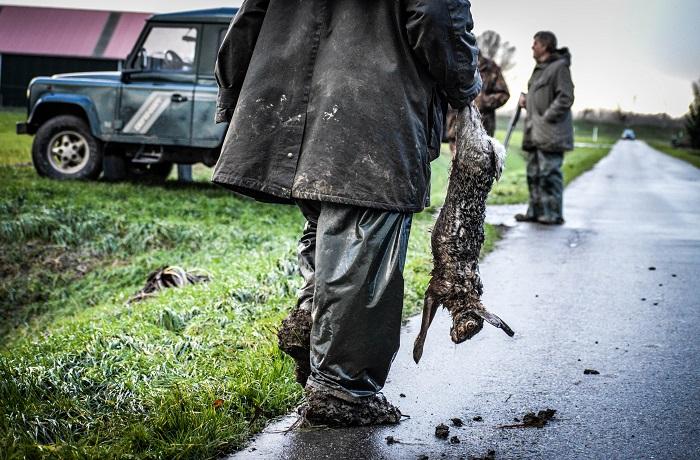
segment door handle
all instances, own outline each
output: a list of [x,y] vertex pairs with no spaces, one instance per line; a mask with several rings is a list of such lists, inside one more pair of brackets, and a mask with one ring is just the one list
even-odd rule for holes
[[188,100],[189,99],[185,96],[180,95],[182,94],[173,94],[171,97],[171,101],[174,102],[184,102]]

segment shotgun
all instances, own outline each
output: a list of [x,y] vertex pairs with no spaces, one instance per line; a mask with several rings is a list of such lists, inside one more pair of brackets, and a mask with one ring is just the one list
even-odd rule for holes
[[522,109],[519,103],[517,108],[510,121],[508,127],[507,133],[504,142],[504,146],[507,151],[509,143],[514,130],[519,120],[521,113]]

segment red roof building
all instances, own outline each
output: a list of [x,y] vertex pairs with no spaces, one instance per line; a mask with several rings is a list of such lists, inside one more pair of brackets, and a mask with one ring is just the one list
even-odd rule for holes
[[70,72],[118,70],[121,60],[126,59],[151,13],[118,12],[40,7],[10,6],[0,5],[0,105],[18,106],[26,103],[25,91],[29,82],[35,76]]
[[0,11],[0,54],[16,54],[54,56],[86,57],[121,60],[125,58],[139,35],[150,13],[116,12],[89,10],[12,6],[1,6]]

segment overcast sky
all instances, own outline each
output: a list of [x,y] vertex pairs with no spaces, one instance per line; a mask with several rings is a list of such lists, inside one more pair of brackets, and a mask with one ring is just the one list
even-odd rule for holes
[[[576,90],[575,110],[600,107],[645,112],[667,112],[675,117],[684,114],[691,99],[691,81],[700,79],[700,0],[471,0],[477,33],[489,29],[497,30],[504,38],[517,46],[516,66],[505,75],[513,94],[524,90],[533,65],[530,50],[532,36],[537,30],[548,29],[557,35],[561,46],[568,46],[573,56],[572,72]],[[195,0],[122,0],[118,2],[99,0],[15,0],[4,2],[0,0],[0,4],[66,7],[134,11],[161,12],[224,6],[239,6],[241,1]],[[506,107],[516,104],[513,98]]]

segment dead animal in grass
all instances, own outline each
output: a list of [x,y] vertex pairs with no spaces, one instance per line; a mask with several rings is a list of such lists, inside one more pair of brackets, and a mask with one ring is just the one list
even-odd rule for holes
[[446,199],[432,231],[431,243],[433,256],[433,268],[430,282],[425,294],[421,328],[414,345],[413,358],[417,364],[421,358],[428,329],[440,304],[450,312],[453,322],[450,333],[452,341],[458,344],[476,335],[483,327],[484,320],[501,329],[510,336],[514,335],[512,329],[496,315],[488,312],[481,302],[483,288],[479,273],[478,261],[484,240],[484,223],[487,197],[495,179],[499,178],[505,161],[505,150],[498,142],[487,135],[481,123],[481,118],[476,107],[472,105],[459,112],[457,120],[457,147],[452,163]]
[[210,281],[211,277],[208,273],[200,270],[193,270],[189,272],[178,266],[165,266],[151,273],[148,277],[144,288],[142,289],[129,299],[127,303],[131,303],[140,301],[153,295],[163,289],[177,287],[182,287],[187,285]]

